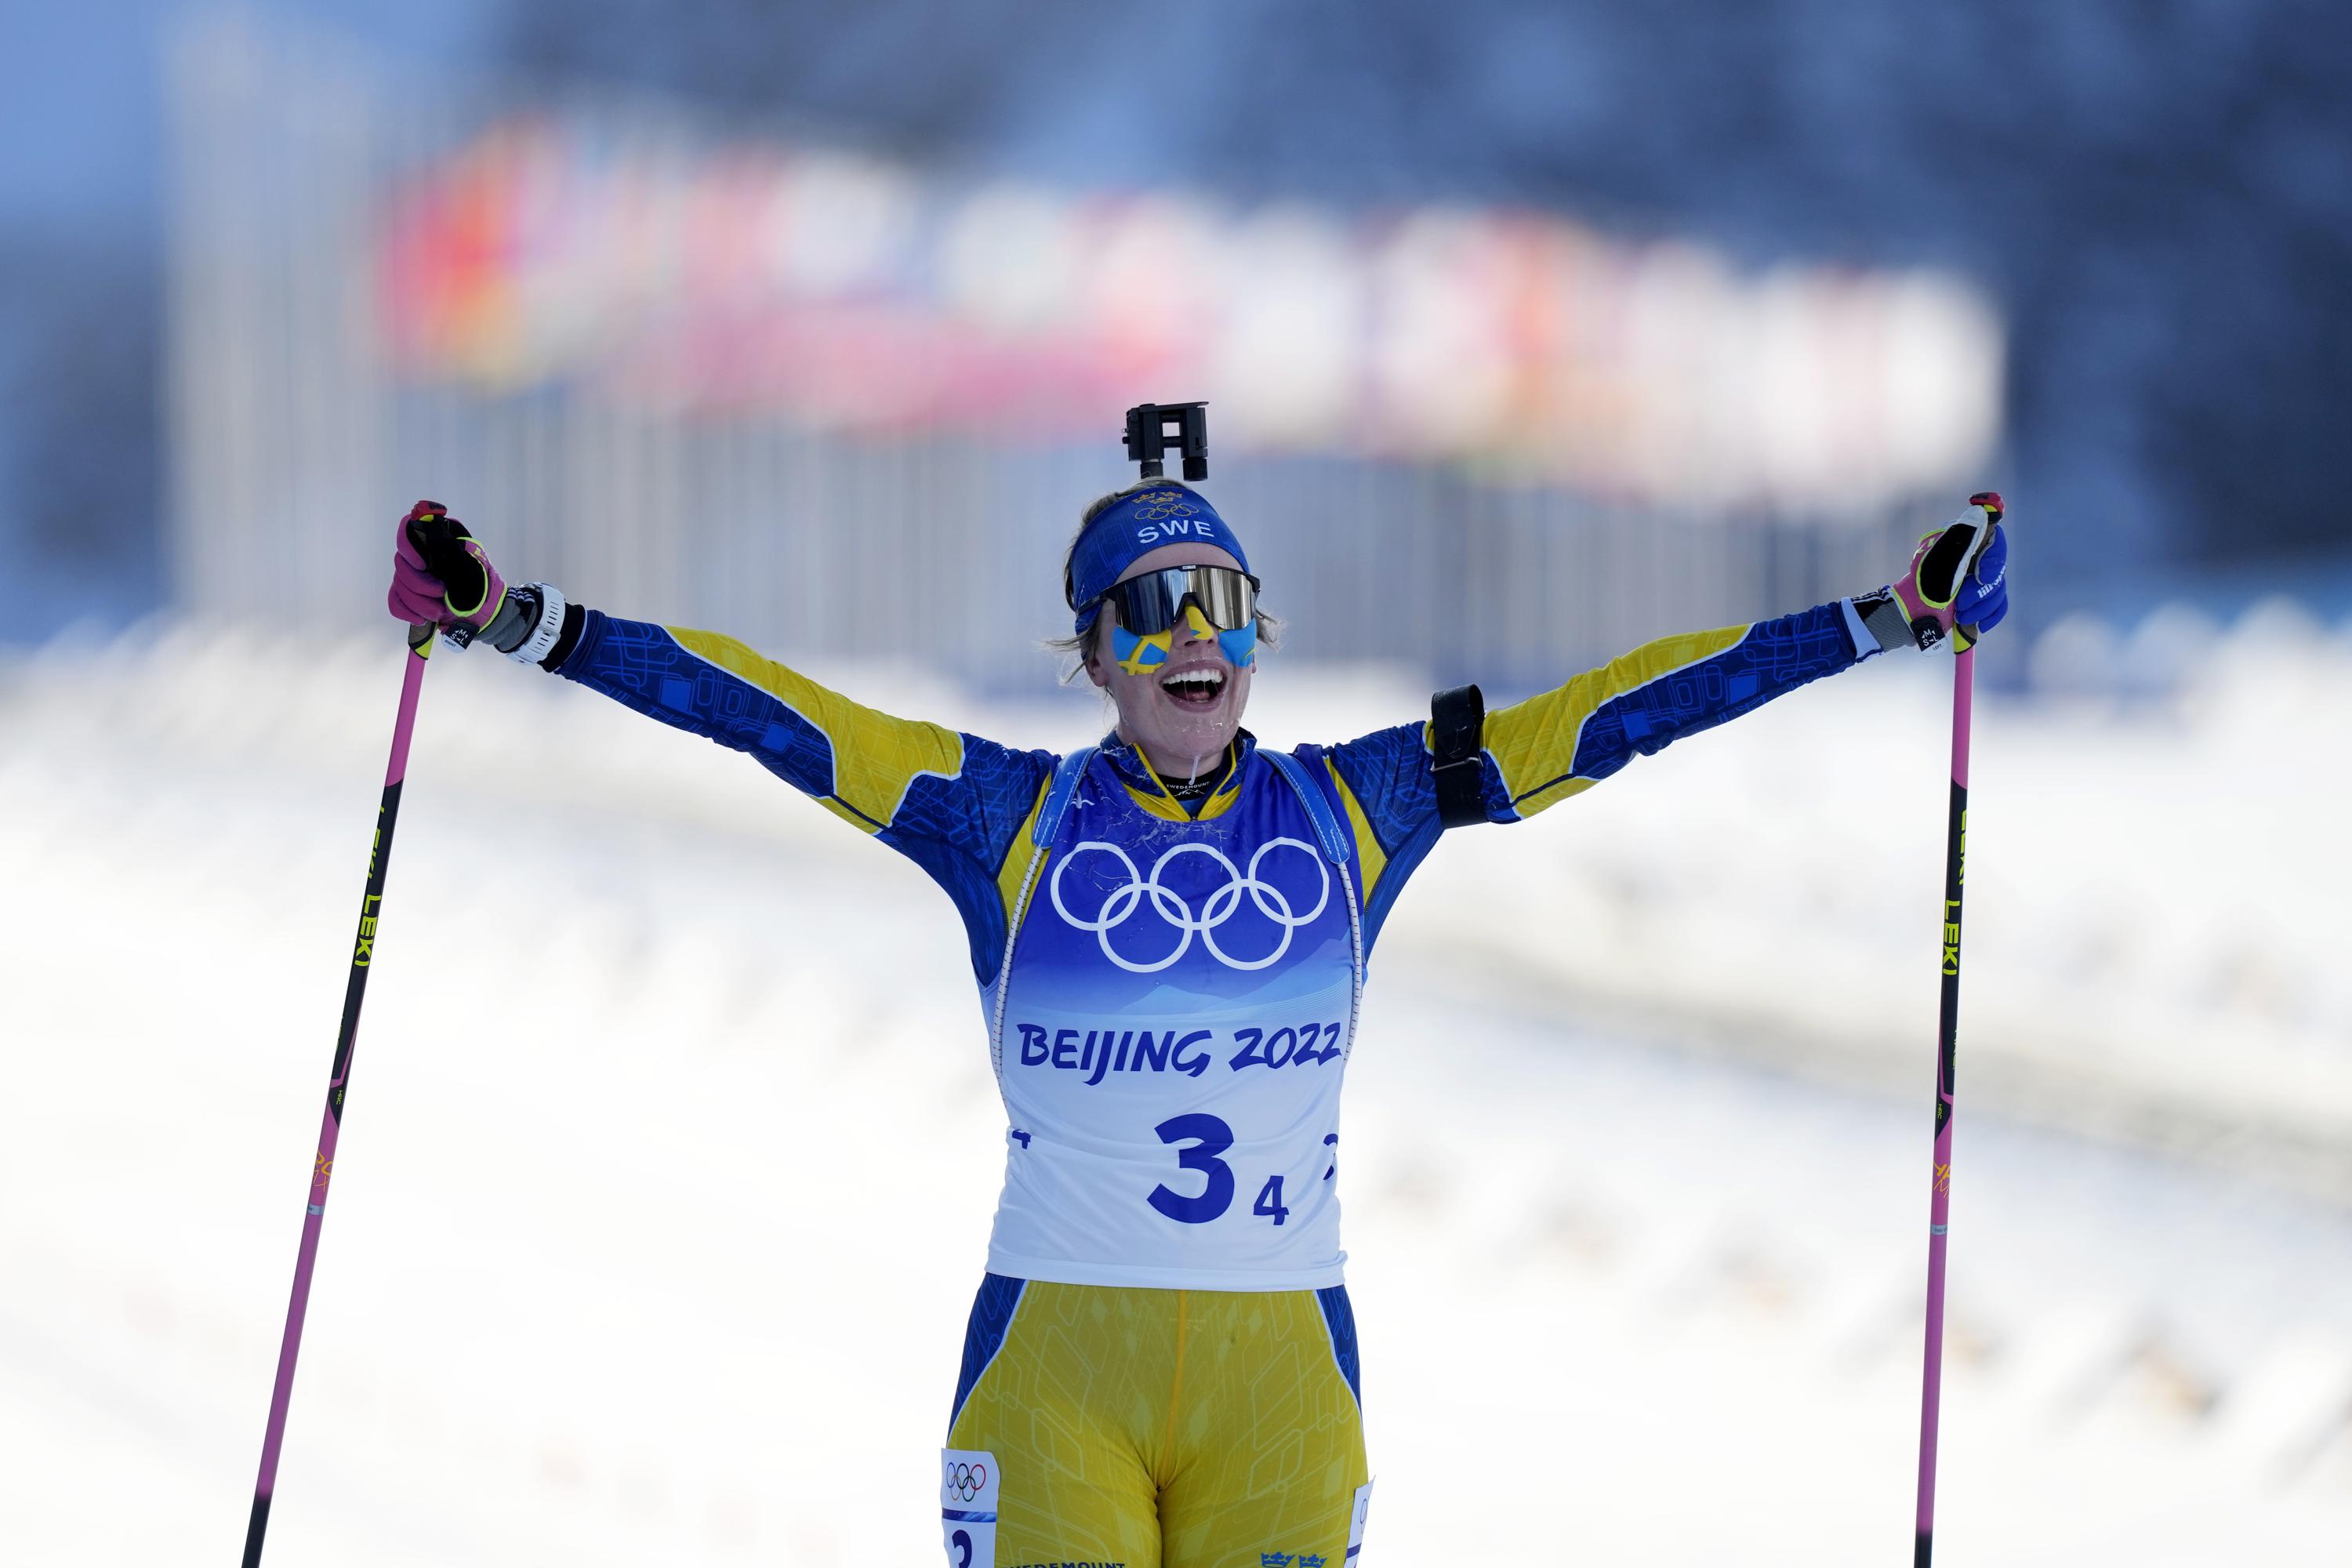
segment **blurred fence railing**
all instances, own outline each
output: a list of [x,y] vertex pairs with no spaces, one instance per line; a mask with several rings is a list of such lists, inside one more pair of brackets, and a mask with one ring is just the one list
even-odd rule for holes
[[[436,96],[432,116],[400,113],[365,64],[326,43],[215,25],[187,34],[174,53],[170,391],[174,599],[190,614],[351,625],[380,605],[390,521],[415,498],[430,495],[478,527],[511,575],[558,581],[572,596],[624,613],[725,630],[781,657],[863,655],[912,658],[995,691],[1040,684],[1053,670],[1036,643],[1066,628],[1059,590],[1061,552],[1086,501],[1133,476],[1117,444],[1120,403],[1106,398],[1097,440],[1052,430],[1009,437],[940,424],[863,427],[772,403],[710,404],[583,374],[492,386],[419,374],[386,343],[385,235],[404,188],[517,101],[490,88]],[[1603,497],[1528,465],[1221,442],[1213,405],[1211,495],[1244,532],[1295,659],[1395,660],[1504,690],[1536,689],[1664,631],[1754,619],[1885,582],[1915,531],[1956,498],[1893,491],[1882,464],[1870,503],[1832,510],[1777,501]],[[635,117],[608,128],[614,138],[685,135]],[[1194,386],[1152,384],[1141,395],[1195,396]]]

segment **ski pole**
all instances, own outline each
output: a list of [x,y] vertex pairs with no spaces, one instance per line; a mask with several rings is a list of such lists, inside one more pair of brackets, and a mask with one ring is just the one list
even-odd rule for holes
[[[1937,1087],[1935,1118],[1922,1401],[1914,1568],[1927,1568],[1931,1561],[1945,1295],[1964,873],[1975,626],[1958,628],[1954,670],[1950,786],[1941,936]],[[1970,497],[1970,506],[1984,508],[1989,522],[1961,564],[1954,592],[1974,567],[2003,515],[2000,497],[1987,491]]]
[[432,651],[434,626],[425,624],[411,629],[387,772],[381,800],[310,1184],[242,1563],[243,1568],[257,1568],[260,1562],[289,1405],[355,1039],[377,935],[380,910],[408,751],[425,661]]

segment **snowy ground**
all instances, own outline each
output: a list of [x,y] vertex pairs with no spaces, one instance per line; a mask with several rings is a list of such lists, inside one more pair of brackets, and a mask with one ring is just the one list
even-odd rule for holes
[[[1001,1160],[1001,1129],[954,919],[925,879],[756,770],[581,694],[478,655],[431,669],[272,1527],[273,1563],[919,1563],[936,1560],[932,1467]],[[1927,672],[1882,662],[1635,769],[1527,828],[1458,836],[1404,901],[1381,952],[1349,1098],[1349,1228],[1376,1471],[1371,1563],[1862,1563],[1906,1552],[1916,1431],[1943,714]],[[1939,1560],[2011,1564],[2333,1562],[2352,1557],[2352,1009],[2326,947],[2352,845],[2322,808],[2352,743],[2342,654],[2243,647],[2176,707],[2135,716],[2043,707],[1979,720]],[[391,638],[327,650],[184,633],[0,665],[0,1558],[47,1564],[223,1560],[242,1533],[398,667]],[[1270,738],[1333,738],[1414,710],[1410,682],[1270,678],[1252,717]],[[860,694],[1029,744],[1068,745],[1093,727],[1091,702],[996,710],[869,673]]]

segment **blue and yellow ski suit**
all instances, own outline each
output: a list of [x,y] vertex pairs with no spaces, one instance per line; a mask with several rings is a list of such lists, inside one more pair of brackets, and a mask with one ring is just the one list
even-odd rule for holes
[[[1118,1563],[1123,1568],[1353,1568],[1369,1499],[1356,1336],[1339,1243],[1339,1099],[1369,955],[1402,887],[1441,837],[1427,724],[1414,721],[1331,745],[1276,753],[1242,731],[1212,793],[1187,805],[1116,737],[1067,758],[867,710],[726,637],[586,611],[559,671],[656,719],[741,752],[929,872],[961,912],[1006,1119],[1006,1182],[962,1356],[941,1463],[942,1539],[950,1568]],[[1878,651],[1848,600],[1774,620],[1666,637],[1486,719],[1479,767],[1487,820],[1515,823],[1590,787],[1630,762]]]

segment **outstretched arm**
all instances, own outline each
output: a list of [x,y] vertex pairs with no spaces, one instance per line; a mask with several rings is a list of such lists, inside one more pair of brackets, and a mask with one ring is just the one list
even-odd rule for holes
[[[1839,601],[1777,620],[1660,638],[1547,692],[1486,715],[1480,765],[1482,799],[1489,822],[1519,822],[1614,773],[1635,754],[1651,754],[1683,736],[1719,724],[1805,682],[1849,667],[1860,658],[1848,601]],[[1362,860],[1367,941],[1372,941],[1407,879],[1436,844],[1441,831],[1428,721],[1414,721],[1339,744],[1325,754],[1355,832]]]
[[[1486,716],[1480,760],[1480,796],[1489,822],[1518,822],[1609,777],[1633,759],[1741,715],[1782,694],[1895,647],[1933,646],[1961,627],[1969,635],[1991,628],[2006,613],[2006,536],[1995,531],[1964,581],[1937,583],[1937,542],[1960,543],[1956,531],[1980,529],[1988,517],[1973,509],[1968,517],[1923,539],[1905,576],[1885,589],[1770,620],[1660,638],[1546,692]],[[1394,727],[1333,748],[1327,756],[1364,856],[1368,930],[1374,931],[1406,879],[1440,835],[1429,724],[1424,721]]]
[[1906,574],[1886,588],[1773,620],[1658,639],[1549,692],[1487,716],[1481,793],[1489,821],[1519,821],[1614,773],[1636,754],[1652,755],[1674,742],[1738,717],[1790,690],[1895,647],[1934,647],[1958,630],[1964,645],[2006,615],[2006,538],[1997,531],[1998,497],[1978,496],[1964,518],[1922,537]]
[[1881,649],[1863,628],[1848,599],[1776,619],[1659,638],[1549,691],[1489,714],[1484,729],[1482,796],[1490,822],[1521,821],[1616,773],[1636,755],[1652,755],[1678,740],[1727,721],[1815,679],[1842,670]]
[[746,754],[864,832],[888,832],[903,812],[922,809],[908,795],[919,778],[955,779],[963,772],[964,736],[935,724],[902,719],[862,706],[726,636],[577,610],[577,633],[551,666],[555,671],[650,717]]
[[750,756],[847,822],[914,859],[950,893],[965,919],[976,973],[983,982],[995,973],[1006,924],[1001,882],[1004,861],[1055,763],[1050,752],[1015,751],[987,740],[864,707],[724,635],[615,617],[564,601],[544,584],[507,588],[475,542],[436,509],[420,544],[404,529],[392,599],[393,613],[409,620],[436,620],[605,694],[633,710]]

